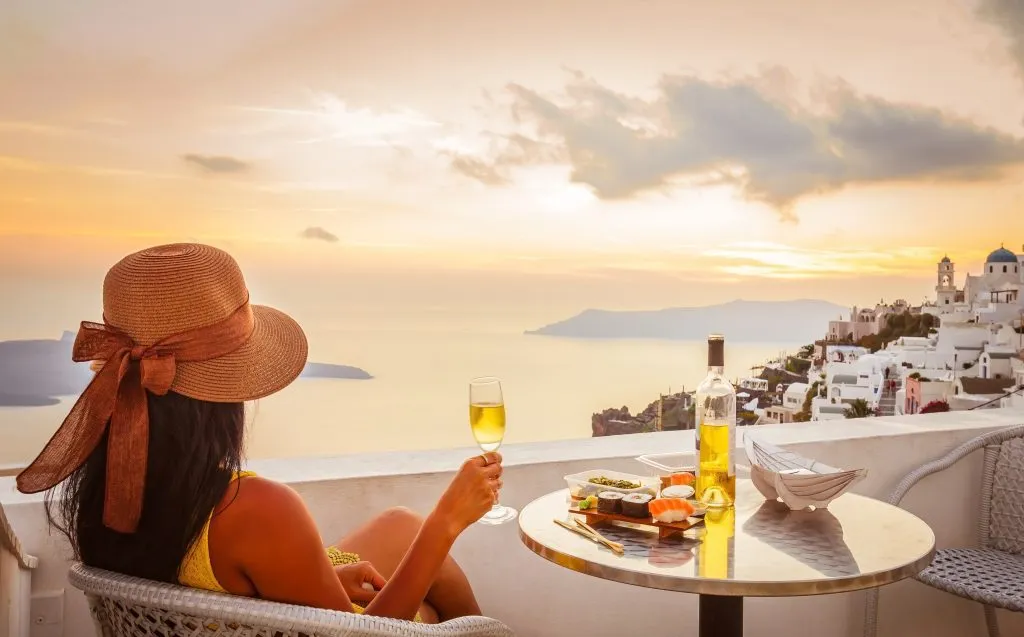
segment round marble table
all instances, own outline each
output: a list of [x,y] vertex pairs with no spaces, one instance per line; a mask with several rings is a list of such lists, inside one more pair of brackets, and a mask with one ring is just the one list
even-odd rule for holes
[[731,510],[708,512],[705,523],[685,532],[683,536],[659,540],[656,532],[609,523],[596,528],[606,537],[626,546],[623,556],[555,524],[553,519],[570,520],[568,489],[556,491],[531,502],[519,514],[519,529],[522,542],[535,553],[565,568],[608,580],[644,587],[700,594],[700,637],[713,635],[733,637],[743,635],[743,597],[799,596],[846,592],[885,585],[915,575],[929,565],[934,555],[935,541],[933,531],[920,519],[906,511],[883,502],[854,494],[845,494],[832,502],[827,510],[791,511],[782,503],[766,501],[749,480],[737,480],[737,505]]

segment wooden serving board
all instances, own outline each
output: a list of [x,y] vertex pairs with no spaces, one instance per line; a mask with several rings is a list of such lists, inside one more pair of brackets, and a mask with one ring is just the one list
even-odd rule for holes
[[632,524],[656,528],[659,534],[659,539],[669,537],[687,530],[703,523],[703,518],[692,517],[680,522],[668,523],[658,522],[651,518],[638,518],[617,514],[602,513],[594,509],[579,510],[575,502],[568,509],[570,513],[584,516],[588,525],[595,526],[615,522],[626,522]]

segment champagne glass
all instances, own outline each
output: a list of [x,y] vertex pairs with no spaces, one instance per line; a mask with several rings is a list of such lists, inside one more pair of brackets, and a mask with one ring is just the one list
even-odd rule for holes
[[[492,377],[484,377],[471,380],[469,388],[469,404],[470,426],[477,443],[484,452],[496,451],[502,443],[506,427],[505,410],[500,381]],[[478,523],[492,525],[501,524],[516,519],[517,513],[515,509],[501,505],[496,501],[491,510],[479,519]]]

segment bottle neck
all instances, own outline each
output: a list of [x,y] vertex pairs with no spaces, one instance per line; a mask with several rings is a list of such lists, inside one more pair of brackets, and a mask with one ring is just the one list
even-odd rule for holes
[[712,365],[708,367],[708,376],[724,376],[724,368],[725,367],[721,366]]

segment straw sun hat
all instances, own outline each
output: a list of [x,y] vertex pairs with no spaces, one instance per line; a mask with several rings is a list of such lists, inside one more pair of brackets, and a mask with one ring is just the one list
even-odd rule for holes
[[127,533],[136,530],[141,511],[148,451],[148,412],[145,392],[161,395],[171,391],[193,398],[213,402],[240,402],[261,398],[282,389],[300,374],[307,359],[307,341],[297,322],[275,309],[251,304],[243,276],[235,260],[222,250],[199,244],[177,244],[154,247],[125,257],[108,272],[103,285],[103,324],[83,322],[76,339],[72,356],[75,361],[99,361],[97,374],[36,460],[18,476],[18,489],[29,494],[54,487],[81,466],[108,432],[108,464],[103,523],[115,530]]

